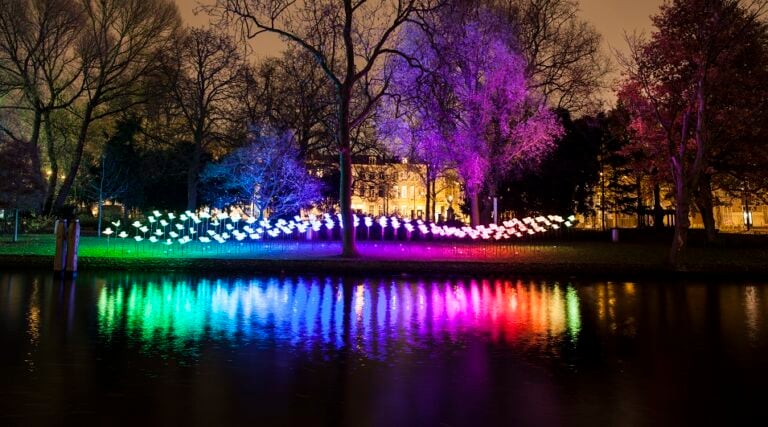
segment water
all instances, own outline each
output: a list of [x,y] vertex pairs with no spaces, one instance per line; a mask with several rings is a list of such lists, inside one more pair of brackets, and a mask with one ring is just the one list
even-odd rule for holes
[[688,424],[765,425],[768,372],[768,284],[636,283],[591,282],[494,278],[455,279],[299,277],[217,277],[168,274],[81,274],[75,283],[59,281],[44,273],[0,273],[0,425],[112,424],[433,426],[438,425],[675,425]]

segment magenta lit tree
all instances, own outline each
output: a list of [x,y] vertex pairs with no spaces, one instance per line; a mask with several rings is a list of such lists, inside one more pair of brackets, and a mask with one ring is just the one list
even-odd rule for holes
[[436,17],[432,32],[425,32],[422,27],[407,27],[400,48],[403,54],[392,66],[398,68],[392,86],[393,95],[383,107],[385,117],[381,129],[398,152],[411,152],[421,160],[439,167],[453,167],[460,173],[470,200],[472,225],[480,224],[480,194],[495,196],[497,183],[506,175],[535,167],[554,146],[554,140],[562,134],[562,129],[556,117],[546,106],[543,98],[531,91],[525,76],[525,60],[515,49],[513,36],[491,13],[480,11],[470,18],[463,14],[448,12]]

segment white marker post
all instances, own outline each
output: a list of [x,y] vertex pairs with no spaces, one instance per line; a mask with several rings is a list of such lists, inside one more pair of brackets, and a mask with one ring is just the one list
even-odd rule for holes
[[66,244],[66,232],[67,220],[57,220],[55,226],[55,234],[56,238],[54,262],[54,273],[58,275],[64,271],[66,264],[67,247]]

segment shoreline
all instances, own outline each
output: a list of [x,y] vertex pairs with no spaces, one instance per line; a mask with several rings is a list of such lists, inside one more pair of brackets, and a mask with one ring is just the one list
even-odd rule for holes
[[[768,240],[756,242],[738,241],[719,246],[689,246],[684,259],[683,268],[674,270],[667,263],[668,245],[658,241],[613,243],[596,241],[551,241],[481,244],[433,241],[429,242],[359,241],[360,258],[349,259],[340,257],[341,247],[338,242],[267,241],[256,244],[242,244],[206,246],[194,243],[181,247],[166,248],[130,242],[83,237],[80,242],[78,261],[79,271],[130,271],[223,273],[284,274],[378,275],[471,276],[534,275],[544,277],[578,277],[609,280],[648,278],[656,280],[715,279],[719,281],[738,280],[756,280],[768,282]],[[52,236],[36,235],[17,243],[0,242],[0,268],[17,270],[30,269],[52,272],[55,242]]]
[[[160,258],[140,259],[85,256],[78,260],[79,271],[126,271],[211,273],[295,274],[370,275],[458,276],[477,275],[489,276],[504,275],[548,276],[586,278],[623,279],[650,278],[668,280],[693,279],[768,280],[768,265],[710,264],[687,264],[684,269],[674,270],[663,264],[635,263],[556,262],[518,262],[507,260],[409,260],[364,257],[351,259],[338,256],[314,258],[234,258],[230,259],[214,258]],[[53,257],[46,255],[0,255],[0,267],[10,270],[29,269],[52,271]]]

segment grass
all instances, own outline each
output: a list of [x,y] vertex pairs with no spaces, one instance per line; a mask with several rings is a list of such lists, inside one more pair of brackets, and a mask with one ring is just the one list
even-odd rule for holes
[[[80,242],[79,261],[81,268],[155,269],[240,269],[283,272],[295,269],[342,272],[404,272],[491,273],[514,272],[544,274],[644,274],[649,275],[671,272],[666,263],[668,243],[643,241],[617,244],[597,241],[486,244],[439,242],[395,242],[359,241],[361,259],[345,260],[338,257],[341,245],[337,242],[317,242],[275,241],[251,243],[235,243],[204,245],[197,243],[167,247],[159,243],[137,242],[130,239],[82,237]],[[681,270],[702,275],[741,275],[768,277],[768,245],[740,245],[736,242],[714,247],[691,246],[688,250]],[[11,266],[47,267],[51,265],[56,244],[51,235],[24,235],[20,242],[0,241],[0,265]]]

